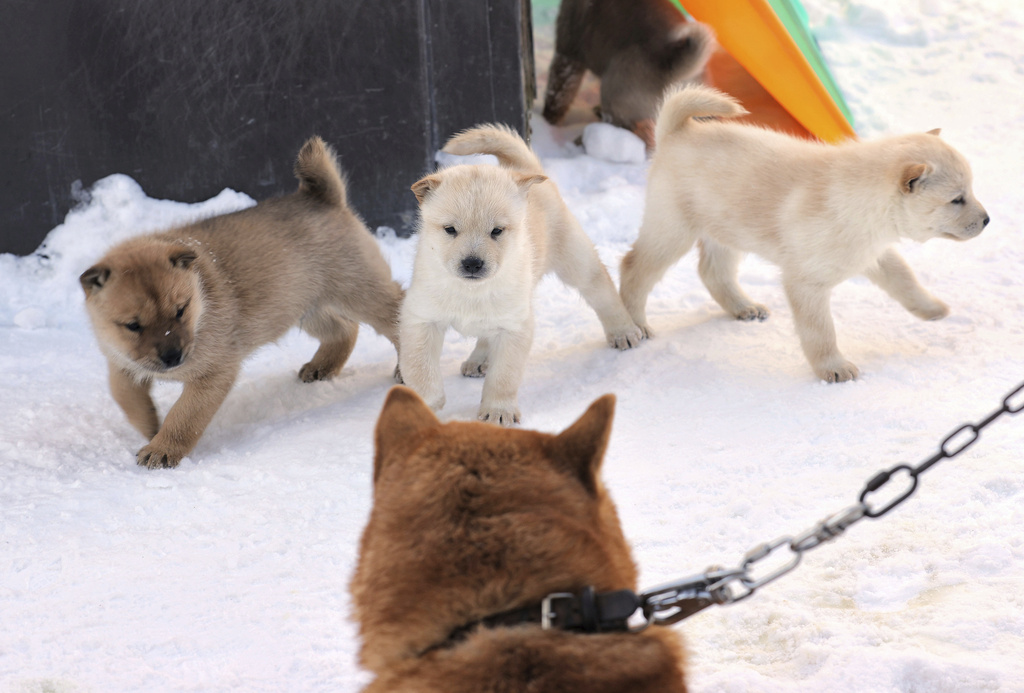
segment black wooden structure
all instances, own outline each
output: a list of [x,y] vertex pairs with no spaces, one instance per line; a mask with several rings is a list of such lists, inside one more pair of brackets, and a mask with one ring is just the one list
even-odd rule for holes
[[384,224],[408,233],[416,208],[408,186],[433,166],[433,154],[453,132],[480,122],[504,122],[527,134],[529,109],[534,95],[530,0],[36,0],[0,3],[0,252],[31,253],[76,202],[73,193],[112,173],[128,173],[150,196],[191,202],[206,199],[228,186],[259,199],[294,189],[292,163],[300,145],[310,135],[319,134],[336,148],[349,178],[350,201],[371,227]]

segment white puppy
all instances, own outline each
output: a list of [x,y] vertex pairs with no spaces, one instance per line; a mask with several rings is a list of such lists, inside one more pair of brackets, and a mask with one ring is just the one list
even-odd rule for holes
[[406,384],[415,389],[434,410],[442,408],[445,398],[439,360],[445,332],[451,326],[463,334],[478,337],[476,347],[462,366],[463,376],[485,377],[479,419],[507,425],[520,421],[517,394],[535,329],[531,296],[539,279],[552,269],[567,284],[578,289],[600,318],[610,345],[623,350],[637,345],[643,334],[631,319],[594,247],[560,197],[555,184],[544,176],[541,163],[517,133],[500,126],[480,126],[455,136],[444,146],[445,153],[461,155],[484,153],[495,155],[502,166],[460,165],[434,172],[411,186],[420,204],[420,238],[411,283],[400,314],[401,373]]
[[851,141],[836,146],[800,139],[761,128],[729,122],[699,122],[693,118],[740,116],[746,112],[734,99],[707,87],[691,86],[670,94],[661,108],[656,127],[656,151],[650,168],[644,216],[637,240],[622,262],[621,296],[634,321],[651,337],[645,310],[648,294],[668,268],[700,241],[699,273],[711,296],[729,313],[742,320],[766,319],[769,311],[745,295],[736,281],[737,267],[745,252],[752,252],[778,265],[803,349],[817,377],[833,383],[857,378],[859,371],[838,350],[830,308],[831,288],[853,275],[864,274],[917,317],[932,320],[948,315],[948,307],[922,287],[892,244],[905,237],[921,242],[936,237],[964,240],[977,236],[990,219],[972,192],[970,168],[965,158],[938,137],[938,130],[868,142]]

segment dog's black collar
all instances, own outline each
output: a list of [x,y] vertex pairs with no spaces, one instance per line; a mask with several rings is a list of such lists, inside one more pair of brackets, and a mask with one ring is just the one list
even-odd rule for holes
[[466,638],[470,632],[479,627],[513,626],[532,623],[540,624],[542,629],[554,629],[587,633],[612,632],[623,632],[632,630],[627,621],[641,606],[641,600],[632,590],[625,590],[597,593],[589,586],[577,593],[563,592],[549,594],[542,601],[519,608],[497,613],[456,627],[448,635],[446,639],[427,648],[421,654],[452,647]]

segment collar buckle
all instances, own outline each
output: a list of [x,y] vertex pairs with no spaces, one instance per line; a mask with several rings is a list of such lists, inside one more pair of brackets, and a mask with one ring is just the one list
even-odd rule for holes
[[559,615],[558,611],[553,610],[552,605],[553,601],[565,599],[572,601],[577,597],[572,593],[563,592],[561,593],[551,593],[544,597],[541,603],[541,628],[546,631],[559,626],[555,621]]

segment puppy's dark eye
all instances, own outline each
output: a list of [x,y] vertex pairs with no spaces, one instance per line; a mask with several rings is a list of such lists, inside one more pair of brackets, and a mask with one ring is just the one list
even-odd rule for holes
[[963,195],[961,195],[951,201],[952,204],[961,205],[965,204],[965,200]]
[[142,326],[136,321],[132,321],[123,325],[124,327],[130,331],[135,332],[141,332]]
[[183,315],[185,311],[185,306],[179,307],[176,313],[176,318],[178,319],[182,318]]
[[457,231],[454,227],[448,226],[447,226],[443,228],[447,234],[453,237],[457,236]]
[[493,229],[492,228],[491,234],[492,238],[496,238],[502,234],[503,230],[502,228],[497,228],[497,227]]

